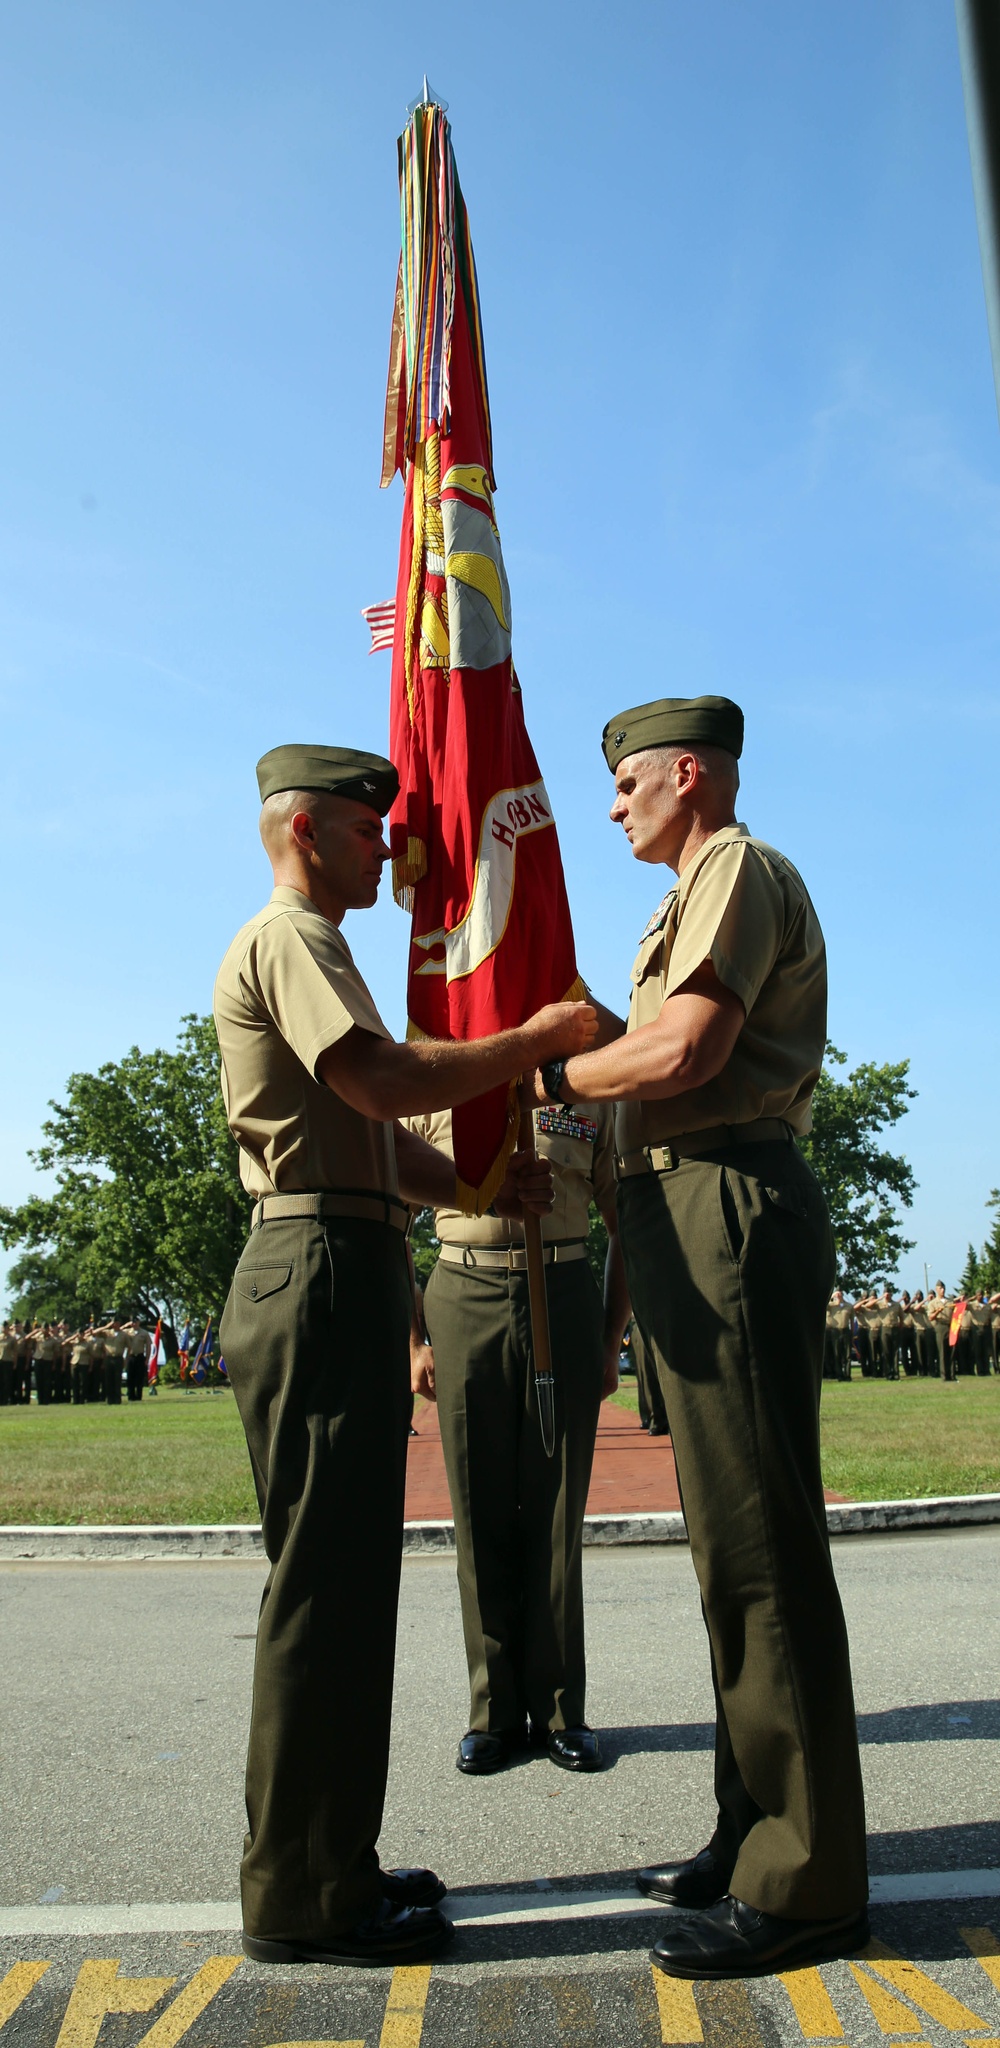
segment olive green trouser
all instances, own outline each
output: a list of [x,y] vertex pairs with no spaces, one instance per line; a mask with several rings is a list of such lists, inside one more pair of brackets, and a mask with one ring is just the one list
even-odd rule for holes
[[932,1327],[936,1351],[937,1375],[947,1381],[955,1380],[956,1375],[956,1348],[949,1344],[950,1321],[948,1317],[942,1316],[934,1320]]
[[913,1325],[903,1324],[901,1331],[899,1358],[902,1369],[907,1377],[916,1376],[920,1370],[917,1330]]
[[602,1370],[600,1297],[586,1259],[546,1268],[555,1391],[556,1452],[550,1460],[543,1450],[534,1390],[527,1275],[494,1268],[467,1268],[438,1261],[425,1292],[425,1316],[433,1348],[441,1435],[455,1524],[459,1587],[471,1696],[469,1728],[481,1732],[522,1729],[527,1715],[541,1729],[562,1730],[585,1722],[585,1656],[582,1572],[582,1530],[599,1413]]
[[654,1358],[637,1324],[633,1319],[631,1347],[636,1379],[640,1422],[647,1428],[651,1423],[662,1432],[668,1432],[669,1426],[662,1389]]
[[683,1160],[672,1171],[625,1178],[618,1189],[619,1215],[633,1307],[659,1359],[680,1488],[709,1637],[717,1705],[716,1784],[719,1814],[712,1850],[733,1869],[732,1892],[753,1907],[792,1918],[827,1918],[860,1911],[867,1893],[864,1810],[847,1638],[828,1542],[820,1467],[818,1426],[825,1311],[834,1271],[832,1236],[822,1191],[796,1146],[778,1140]]
[[878,1356],[880,1361],[881,1375],[884,1379],[894,1380],[899,1378],[900,1368],[900,1353],[902,1346],[902,1330],[900,1324],[888,1325],[883,1324],[878,1331]]
[[827,1327],[825,1334],[823,1374],[824,1378],[840,1381],[850,1381],[852,1373],[851,1331]]
[[270,1566],[259,1615],[246,1778],[248,1826],[241,1876],[244,1928],[258,1937],[281,1939],[339,1935],[376,1909],[381,1894],[377,1852],[387,1770],[410,1398],[408,1360],[410,1297],[404,1238],[388,1225],[353,1219],[326,1223],[278,1218],[254,1229],[238,1264],[219,1335],[247,1439]]

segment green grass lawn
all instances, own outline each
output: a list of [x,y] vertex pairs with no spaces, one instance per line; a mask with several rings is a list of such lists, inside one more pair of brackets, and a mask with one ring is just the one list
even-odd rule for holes
[[[824,1482],[830,1490],[855,1500],[915,1498],[947,1494],[1000,1492],[1000,1377],[964,1378],[955,1382],[904,1378],[894,1384],[855,1376],[851,1383],[824,1382],[821,1418]],[[637,1407],[634,1381],[626,1380],[617,1399],[630,1407]]]
[[[242,1429],[232,1394],[171,1391],[133,1405],[0,1409],[0,1520],[6,1523],[256,1522],[258,1516]],[[938,1494],[1000,1491],[1000,1378],[964,1379],[954,1384],[917,1380],[888,1384],[856,1378],[851,1384],[825,1383],[822,1409],[824,1478],[829,1489],[854,1499],[919,1497]],[[627,1380],[616,1400],[635,1409],[634,1381]]]
[[166,1391],[135,1404],[0,1408],[0,1520],[5,1523],[44,1524],[119,1523],[256,1523],[259,1518],[246,1446],[233,1394],[197,1392]]

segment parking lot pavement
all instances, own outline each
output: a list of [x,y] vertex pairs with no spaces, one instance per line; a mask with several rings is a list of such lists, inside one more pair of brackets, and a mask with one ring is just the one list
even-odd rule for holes
[[376,2048],[479,2048],[706,2043],[708,2048],[848,2041],[855,2047],[1000,2043],[1000,1714],[997,1679],[1000,1530],[845,1540],[834,1547],[851,1630],[871,1836],[876,1947],[865,1960],[753,1983],[683,1986],[652,1971],[645,1956],[659,1918],[630,1891],[636,1863],[700,1846],[711,1820],[711,1696],[690,1561],[682,1549],[592,1552],[587,1557],[592,1722],[604,1732],[609,1769],[579,1780],[538,1758],[489,1780],[465,1780],[453,1771],[454,1744],[464,1727],[465,1683],[452,1560],[416,1558],[404,1566],[394,1752],[382,1848],[385,1863],[432,1861],[448,1881],[459,1935],[445,1958],[428,1971],[269,1970],[240,1959],[235,1876],[242,1831],[241,1780],[255,1613],[263,1573],[257,1564],[14,1566],[0,1568],[5,1657],[0,1676],[0,1775],[5,1823],[0,1930],[0,2044],[28,2048],[251,2048],[346,2043]]

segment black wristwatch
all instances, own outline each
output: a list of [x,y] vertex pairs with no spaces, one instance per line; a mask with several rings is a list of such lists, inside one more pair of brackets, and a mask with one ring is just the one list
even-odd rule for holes
[[564,1103],[562,1092],[566,1062],[565,1058],[560,1057],[547,1062],[540,1070],[548,1099],[554,1103]]

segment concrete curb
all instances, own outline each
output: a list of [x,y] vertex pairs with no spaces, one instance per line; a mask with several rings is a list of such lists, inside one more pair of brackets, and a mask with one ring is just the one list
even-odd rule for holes
[[[264,1552],[258,1525],[90,1525],[64,1526],[0,1525],[0,1562],[101,1560],[174,1561],[181,1559],[263,1558]],[[856,1535],[1000,1523],[1000,1493],[898,1501],[829,1503],[826,1512],[830,1535]],[[584,1524],[584,1543],[604,1547],[687,1543],[683,1516],[678,1512],[589,1516]],[[452,1552],[455,1547],[453,1524],[447,1520],[409,1522],[404,1527],[404,1552],[414,1555]]]

